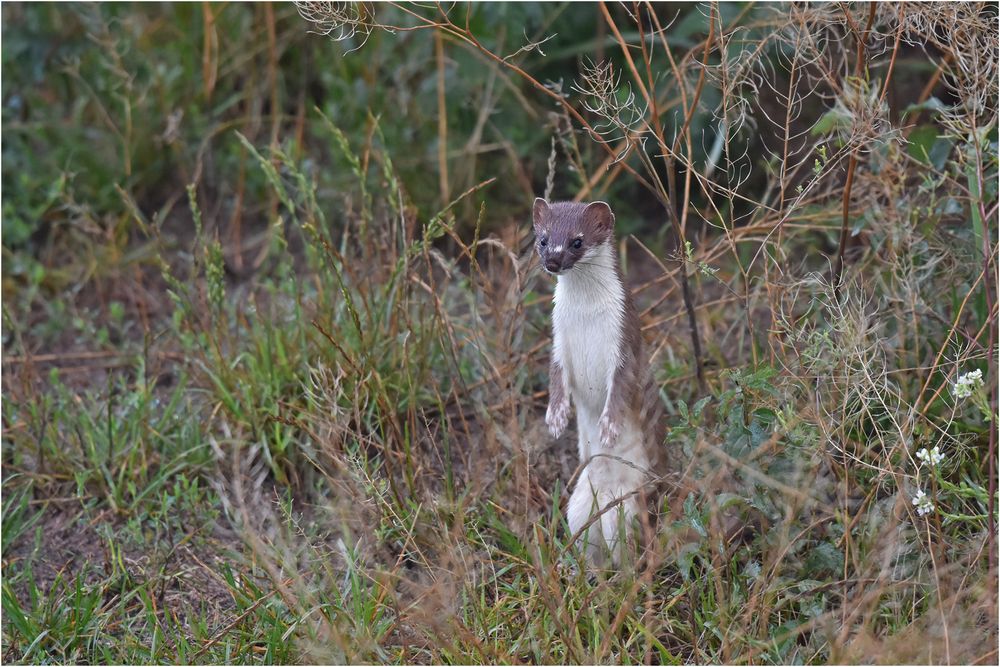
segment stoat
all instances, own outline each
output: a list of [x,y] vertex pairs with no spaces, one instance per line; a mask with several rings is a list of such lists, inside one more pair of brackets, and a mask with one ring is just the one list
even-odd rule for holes
[[576,409],[579,457],[583,468],[568,502],[567,519],[572,536],[589,524],[582,536],[590,564],[601,565],[609,552],[615,565],[621,560],[619,540],[655,493],[664,462],[662,411],[643,352],[639,320],[628,289],[624,284],[614,243],[614,215],[607,203],[550,203],[539,197],[533,204],[533,222],[537,249],[543,269],[557,278],[552,318],[553,344],[550,366],[549,402],[545,419],[552,437],[560,437],[569,423],[571,403]]

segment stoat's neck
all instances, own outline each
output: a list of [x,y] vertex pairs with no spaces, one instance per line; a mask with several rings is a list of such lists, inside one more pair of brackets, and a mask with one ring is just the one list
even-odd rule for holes
[[618,268],[618,259],[614,249],[610,243],[604,243],[589,251],[566,272],[558,276],[555,297],[556,306],[586,311],[611,308],[620,313],[624,303],[624,289]]

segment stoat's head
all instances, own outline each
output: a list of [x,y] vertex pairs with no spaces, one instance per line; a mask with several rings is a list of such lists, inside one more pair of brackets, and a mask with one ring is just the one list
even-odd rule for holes
[[551,274],[557,275],[571,269],[580,259],[612,238],[615,217],[607,203],[600,201],[589,203],[562,202],[550,203],[542,198],[536,198],[533,207],[533,223],[536,240],[536,246],[543,268]]

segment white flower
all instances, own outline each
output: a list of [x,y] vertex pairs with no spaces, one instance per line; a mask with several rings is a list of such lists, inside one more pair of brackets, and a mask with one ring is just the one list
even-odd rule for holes
[[923,490],[918,490],[912,500],[913,505],[915,505],[918,516],[923,516],[933,511],[934,509],[934,505],[931,499],[925,494]]
[[952,387],[952,392],[957,399],[964,399],[970,397],[979,387],[983,386],[982,370],[977,369],[966,373],[960,377]]
[[925,448],[920,449],[916,454],[916,457],[923,463],[928,463],[932,465],[936,465],[943,461],[944,456],[940,451],[939,445],[929,451]]

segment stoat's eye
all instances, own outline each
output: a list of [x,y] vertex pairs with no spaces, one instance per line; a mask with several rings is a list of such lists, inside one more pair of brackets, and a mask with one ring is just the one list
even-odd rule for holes
[[539,241],[540,246],[545,247],[547,246],[548,242],[548,238],[543,236]]
[[574,249],[579,249],[583,246],[582,238],[577,238],[572,242],[571,247]]

